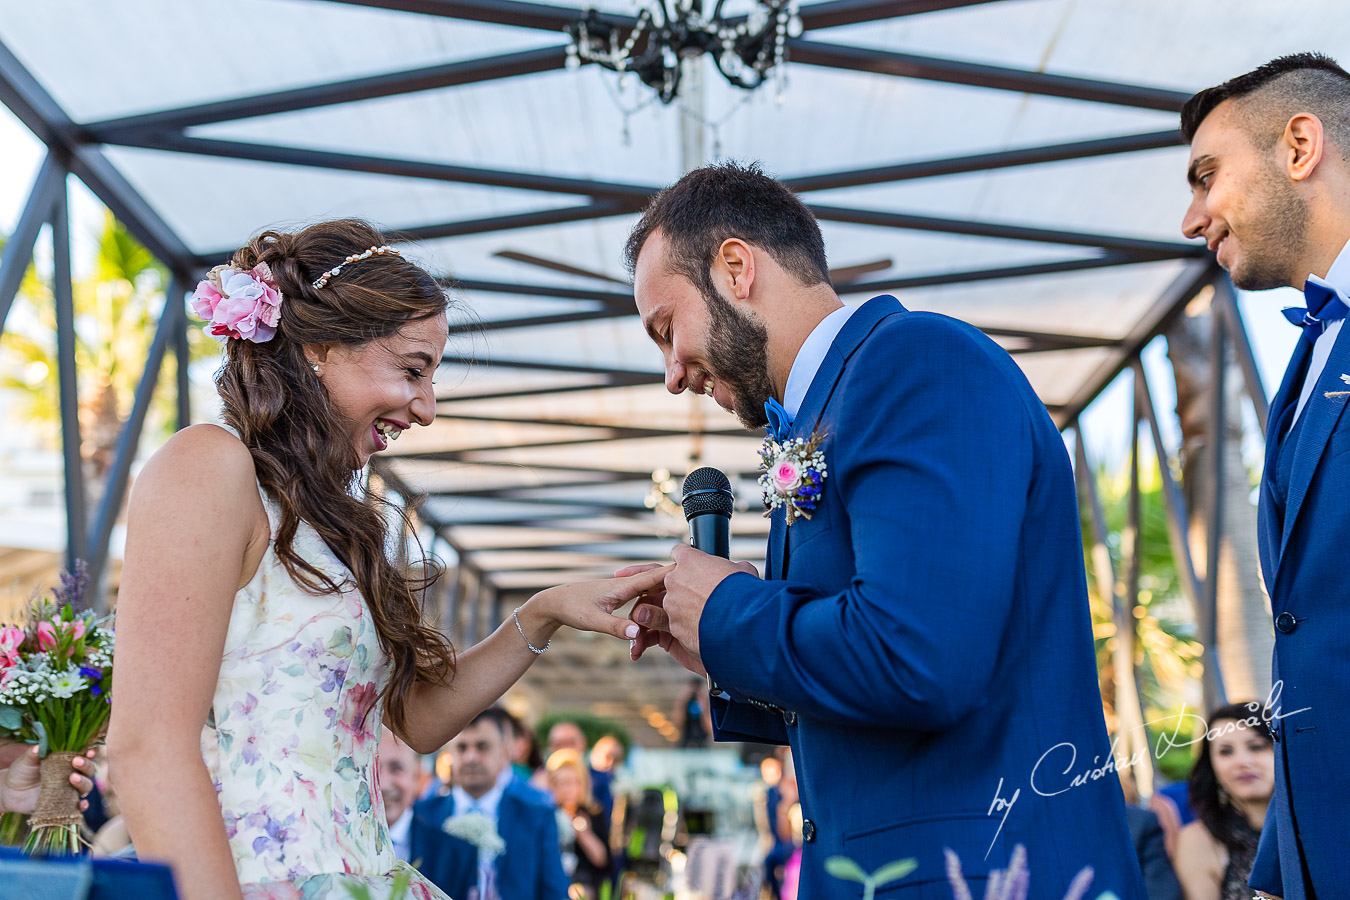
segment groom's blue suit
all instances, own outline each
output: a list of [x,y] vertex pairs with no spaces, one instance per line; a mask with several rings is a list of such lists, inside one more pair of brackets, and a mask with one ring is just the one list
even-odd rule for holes
[[1250,882],[1252,886],[1291,900],[1312,896],[1305,882],[1304,864],[1323,900],[1350,886],[1350,857],[1346,853],[1350,796],[1350,772],[1346,765],[1350,725],[1343,706],[1350,693],[1350,581],[1344,568],[1350,521],[1350,417],[1345,416],[1348,386],[1342,376],[1350,372],[1350,336],[1343,327],[1306,405],[1293,427],[1289,428],[1312,353],[1308,342],[1301,339],[1269,411],[1266,462],[1262,480],[1258,520],[1261,566],[1275,619],[1274,681],[1281,689],[1274,714],[1288,717],[1271,722],[1275,742],[1275,787]]
[[[764,581],[740,572],[719,583],[703,610],[699,631],[702,659],[724,696],[713,700],[717,737],[792,744],[804,819],[801,897],[859,897],[862,886],[827,875],[824,860],[842,854],[870,872],[893,860],[915,857],[918,869],[879,891],[877,897],[950,898],[942,849],[954,849],[977,897],[991,868],[1005,868],[1016,843],[1027,846],[1032,898],[1060,898],[1083,866],[1096,870],[1089,897],[1111,889],[1123,900],[1144,896],[1126,822],[1121,785],[1110,769],[1074,787],[1073,776],[1099,768],[1110,755],[1097,681],[1074,484],[1062,437],[1011,357],[976,329],[941,315],[907,312],[893,297],[878,297],[853,312],[811,383],[792,430],[793,437],[823,433],[827,473],[814,517],[785,528],[782,510],[774,514]],[[995,792],[1013,807],[998,810]]]

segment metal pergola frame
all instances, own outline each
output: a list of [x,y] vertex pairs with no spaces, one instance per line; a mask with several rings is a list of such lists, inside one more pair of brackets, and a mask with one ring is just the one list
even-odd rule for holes
[[[110,534],[120,510],[151,395],[167,352],[178,359],[178,424],[189,423],[185,287],[230,251],[193,252],[109,161],[101,148],[111,146],[572,196],[576,204],[470,220],[403,223],[397,232],[412,240],[453,237],[633,214],[659,187],[189,135],[195,126],[563,70],[565,44],[90,122],[74,122],[7,46],[0,43],[0,99],[46,146],[47,154],[0,262],[0,334],[43,224],[50,227],[53,247],[62,431],[66,467],[67,559],[86,558],[96,579],[106,566]],[[1182,273],[1123,338],[988,328],[1017,354],[1080,348],[1108,349],[1108,357],[1065,404],[1050,407],[1058,426],[1079,432],[1077,459],[1085,505],[1093,510],[1093,543],[1104,551],[1104,533],[1081,437],[1080,414],[1117,376],[1129,369],[1136,381],[1131,528],[1137,528],[1139,423],[1147,421],[1163,474],[1173,546],[1206,648],[1206,694],[1221,699],[1223,682],[1214,659],[1219,500],[1212,498],[1205,581],[1198,578],[1185,536],[1186,516],[1139,356],[1199,292],[1210,287],[1220,323],[1214,354],[1215,373],[1223,373],[1225,341],[1232,347],[1263,429],[1268,404],[1230,285],[1205,248],[1191,244],[820,204],[805,198],[821,220],[1072,247],[1079,255],[1044,263],[881,279],[842,286],[840,293],[853,294],[1026,277],[1171,260],[1187,260]],[[69,174],[79,178],[171,272],[168,298],[98,509],[87,511],[80,461],[66,183]],[[995,2],[987,0],[835,0],[806,5],[800,10],[808,35],[788,42],[792,63],[1144,109],[1178,111],[1189,93],[822,42],[812,34],[826,28]],[[572,506],[572,513],[523,514],[501,520],[481,516],[437,517],[423,508],[419,516],[461,561],[442,598],[442,621],[472,642],[507,602],[546,584],[498,588],[471,548],[455,537],[455,529],[474,524],[579,531],[591,536],[565,547],[621,564],[630,557],[602,547],[633,537],[607,525],[575,525],[587,517],[650,518],[645,507],[549,499],[550,492],[588,484],[640,483],[650,473],[560,465],[535,467],[542,480],[527,487],[470,488],[435,497],[498,498],[529,507]],[[681,432],[598,422],[456,412],[471,401],[660,384],[659,372],[516,359],[493,359],[492,366],[587,377],[587,384],[525,389],[487,389],[440,399],[440,417],[586,431],[589,436],[398,456],[376,463],[375,472],[404,498],[418,493],[394,469],[399,460],[470,460],[476,465],[504,465],[481,457],[487,450],[668,438]],[[797,176],[785,182],[801,193],[1140,152],[1181,144],[1177,130],[1167,130]],[[598,308],[479,322],[453,330],[480,332],[634,316],[632,296],[623,290],[448,276],[444,281],[467,290],[595,302]],[[579,8],[500,0],[325,0],[410,14],[447,17],[555,33],[584,14]],[[1102,593],[1115,599],[1122,628],[1138,598],[1138,546],[1135,542],[1122,591],[1108,555],[1093,559]],[[631,29],[633,17],[603,14],[610,24]],[[1228,414],[1216,389],[1215,422]],[[706,436],[740,436],[740,430],[712,430]],[[467,363],[465,358],[446,355],[446,364]]]

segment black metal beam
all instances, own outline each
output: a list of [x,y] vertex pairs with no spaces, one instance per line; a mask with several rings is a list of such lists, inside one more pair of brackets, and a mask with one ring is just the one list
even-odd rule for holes
[[190,327],[181,288],[175,293],[170,293],[166,299],[166,311],[171,308],[175,310],[177,321],[173,336],[173,349],[176,365],[176,427],[180,430],[189,426],[191,421],[190,372],[190,348],[187,329]]
[[[524,418],[490,415],[474,415],[437,412],[438,418],[471,422],[578,429],[603,430],[620,435],[620,439],[654,437],[658,436],[673,437],[686,437],[692,433],[687,429],[658,428],[611,424],[581,420],[562,420],[542,418]],[[700,430],[699,436],[755,436],[744,428]]]
[[55,205],[51,222],[53,249],[53,294],[56,318],[59,397],[62,448],[65,480],[66,541],[66,568],[73,573],[77,560],[88,560],[88,547],[86,531],[87,512],[79,408],[79,391],[76,362],[76,332],[70,247],[68,202],[62,179],[62,188]]
[[636,212],[640,208],[640,204],[621,204],[610,202],[594,202],[581,205],[496,216],[392,229],[391,234],[401,240],[419,241],[445,238],[591,220]]
[[[558,33],[583,18],[587,12],[582,9],[508,0],[329,0],[350,5],[482,22]],[[637,20],[633,16],[597,11],[597,15],[602,22],[621,28],[633,28]]]
[[446,353],[442,358],[442,363],[457,365],[477,365],[486,363],[495,368],[507,368],[603,376],[623,385],[664,383],[664,376],[662,372],[625,369],[620,368],[535,360],[476,359],[472,357]]
[[957,8],[986,4],[997,0],[835,0],[800,6],[799,15],[806,29],[813,30],[883,20]]
[[795,63],[1034,94],[1173,112],[1178,112],[1192,93],[1067,76],[875,49],[822,43],[803,39],[788,39],[788,58]]
[[1101,363],[1065,404],[1050,407],[1052,415],[1061,429],[1075,421],[1086,407],[1119,375],[1153,338],[1165,331],[1199,290],[1212,281],[1219,270],[1212,257],[1191,261],[1165,290],[1105,361]]
[[909,180],[1141,151],[1176,146],[1183,143],[1179,130],[1169,130],[1023,148],[963,156],[923,160],[866,168],[784,178],[783,183],[798,193]]
[[[1124,253],[1105,253],[1097,256],[1046,263],[880,279],[838,286],[835,291],[842,296],[866,293],[875,294],[926,287],[1091,270],[1100,268],[1160,261],[1163,257],[1140,258]],[[637,315],[633,297],[622,293],[594,291],[582,299],[599,299],[599,294],[613,299],[613,308],[457,324],[450,327],[450,334],[474,333],[561,324],[568,324]],[[1195,254],[1196,248],[1186,245],[1186,258]],[[580,296],[584,292],[568,289],[571,293],[557,296]],[[446,279],[444,283],[453,287],[454,280]],[[1178,248],[1176,258],[1183,257]],[[511,293],[509,288],[503,287],[504,292]]]
[[446,164],[430,161],[338,152],[299,147],[194,137],[165,131],[114,131],[103,143],[171,152],[344,171],[351,171],[411,178],[592,197],[598,200],[613,200],[641,204],[658,191],[657,187]]
[[1242,372],[1248,395],[1252,402],[1258,425],[1264,438],[1269,414],[1269,403],[1250,341],[1237,301],[1231,280],[1226,276],[1215,281],[1214,310],[1222,325],[1228,329],[1228,335],[1233,344],[1235,357]]
[[181,333],[186,315],[181,303],[182,290],[177,280],[171,280],[166,296],[166,302],[147,356],[144,370],[135,391],[131,410],[117,437],[113,459],[106,476],[104,489],[90,533],[87,558],[90,584],[98,585],[107,561],[112,530],[120,513],[130,475],[131,466],[136,456],[147,413],[157,385],[163,361],[174,335]]
[[922,231],[1097,248],[1133,255],[1139,260],[1196,256],[1206,253],[1205,247],[1187,243],[1046,229],[1036,227],[873,210],[813,204],[807,205],[818,219]]
[[13,232],[5,243],[3,254],[0,258],[0,335],[4,332],[7,316],[32,259],[34,246],[42,225],[52,217],[57,200],[64,194],[66,172],[49,153],[39,169],[25,205]]
[[107,142],[126,132],[173,131],[195,126],[283,113],[501,79],[562,69],[566,59],[564,46],[549,47],[393,72],[170,109],[84,124],[80,125],[80,138],[85,142]]
[[479,279],[445,277],[438,279],[445,287],[466,291],[475,291],[561,299],[591,300],[635,313],[635,302],[632,294],[619,291],[572,287],[563,285],[547,285]]
[[96,149],[82,145],[68,116],[4,43],[0,41],[0,101],[48,147],[48,152],[82,181],[109,209],[134,237],[170,268],[180,275],[192,271],[196,266],[196,259],[177,235]]

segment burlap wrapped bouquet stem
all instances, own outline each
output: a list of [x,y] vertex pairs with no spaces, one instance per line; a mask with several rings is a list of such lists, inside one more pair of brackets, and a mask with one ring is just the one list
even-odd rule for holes
[[74,770],[72,766],[73,760],[83,754],[71,751],[53,751],[40,761],[40,791],[35,810],[29,822],[31,828],[78,825],[84,820],[79,808],[80,796],[76,788],[69,779]]

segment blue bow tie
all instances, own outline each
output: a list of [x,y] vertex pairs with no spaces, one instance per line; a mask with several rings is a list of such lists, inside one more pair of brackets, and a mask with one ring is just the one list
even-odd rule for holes
[[780,443],[788,438],[793,422],[792,417],[778,401],[771,397],[765,403],[765,411],[768,422],[766,429],[770,436]]
[[1295,307],[1286,308],[1281,311],[1288,321],[1303,328],[1303,338],[1312,344],[1323,333],[1327,325],[1345,318],[1350,309],[1346,301],[1334,287],[1315,275],[1309,275],[1305,283],[1304,293],[1308,304],[1307,309]]

